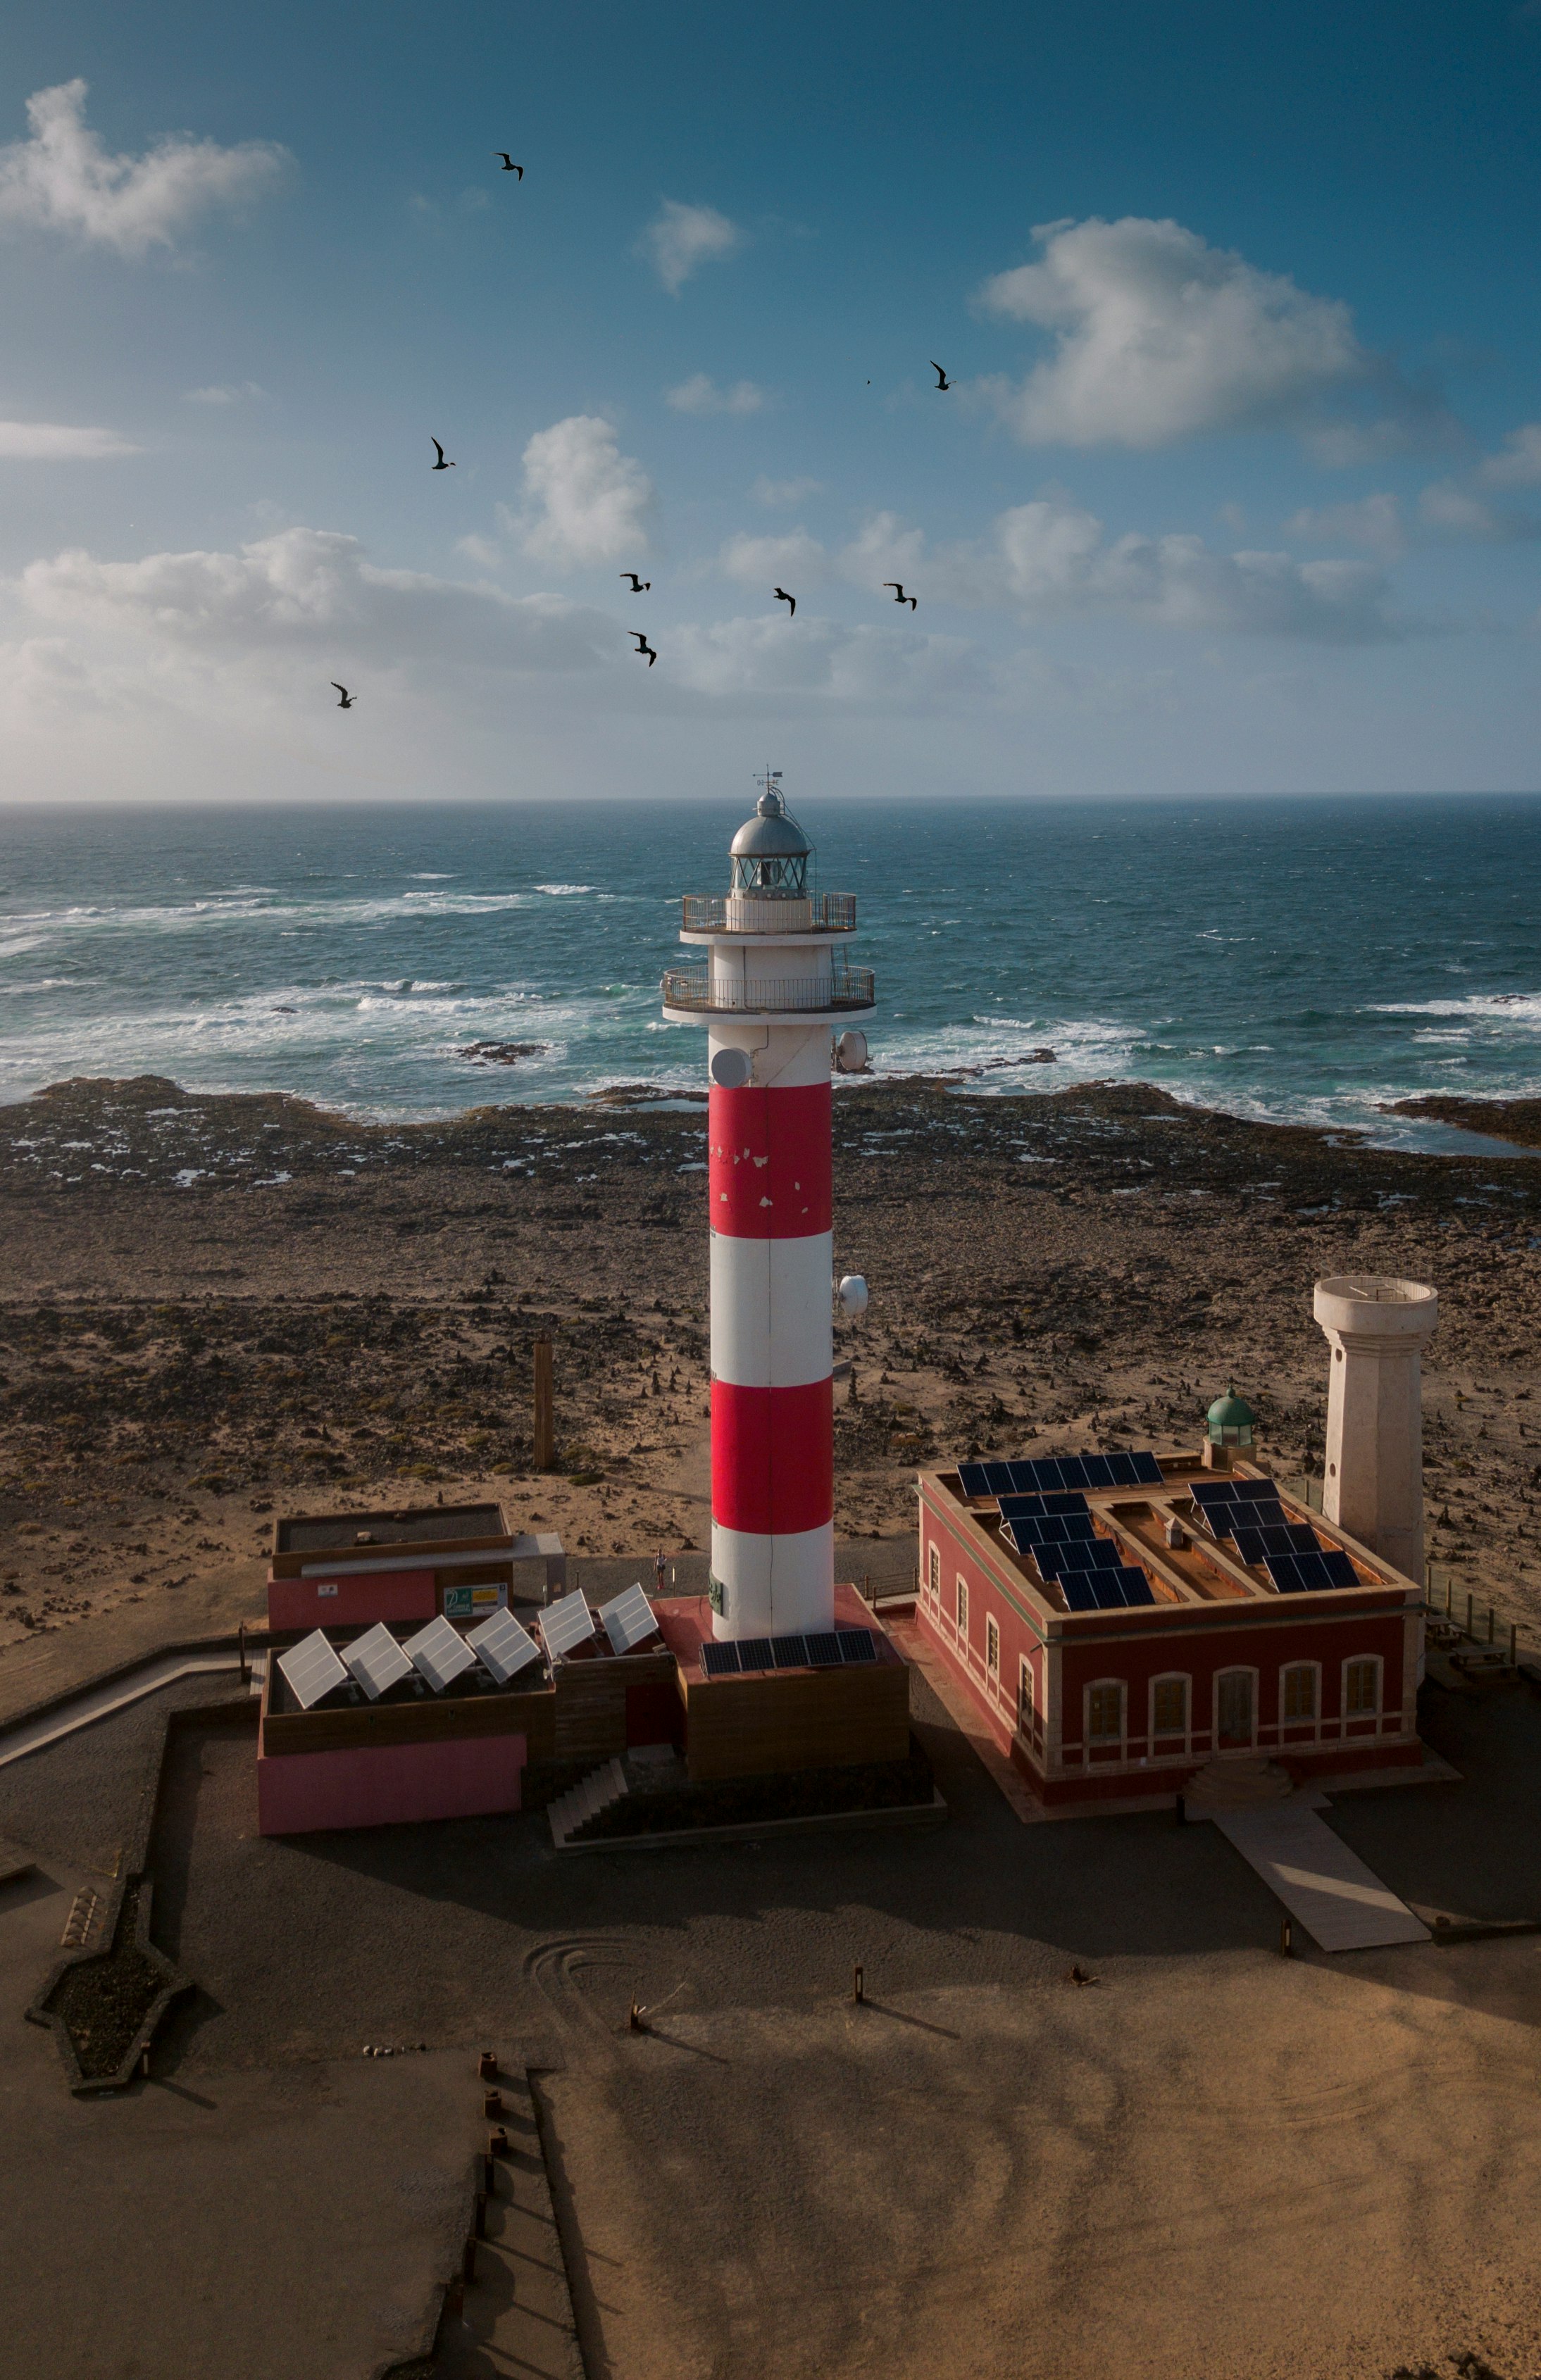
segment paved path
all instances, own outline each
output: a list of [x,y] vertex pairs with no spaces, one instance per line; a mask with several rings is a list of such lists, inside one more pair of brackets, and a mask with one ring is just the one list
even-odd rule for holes
[[1322,1949],[1329,1952],[1430,1940],[1429,1930],[1308,1805],[1290,1801],[1253,1811],[1216,1814],[1212,1821],[1255,1869]]
[[217,1650],[200,1654],[173,1654],[151,1660],[131,1674],[86,1690],[38,1718],[0,1734],[0,1767],[4,1767],[88,1725],[100,1720],[187,1676],[203,1673],[230,1673],[240,1668],[237,1651]]

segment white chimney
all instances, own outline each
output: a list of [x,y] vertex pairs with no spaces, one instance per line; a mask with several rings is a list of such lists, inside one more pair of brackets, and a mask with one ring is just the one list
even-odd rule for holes
[[1415,1582],[1424,1584],[1420,1349],[1438,1320],[1437,1291],[1416,1281],[1373,1276],[1348,1276],[1319,1281],[1314,1290],[1314,1313],[1331,1348],[1323,1510],[1326,1516]]

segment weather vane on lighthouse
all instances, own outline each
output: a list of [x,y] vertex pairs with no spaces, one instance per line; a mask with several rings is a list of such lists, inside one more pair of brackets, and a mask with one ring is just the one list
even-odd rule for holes
[[[831,1066],[856,1072],[866,1063],[866,1037],[844,1023],[875,1004],[872,971],[847,964],[842,946],[855,926],[855,896],[814,892],[808,879],[813,846],[785,808],[778,771],[766,765],[756,811],[733,839],[727,895],[684,897],[681,941],[706,951],[705,970],[670,970],[661,987],[668,1021],[708,1026],[712,1508],[710,1599],[718,1638],[750,1638],[831,1628],[833,1612]],[[854,1277],[841,1286],[847,1312],[866,1305],[865,1285]]]

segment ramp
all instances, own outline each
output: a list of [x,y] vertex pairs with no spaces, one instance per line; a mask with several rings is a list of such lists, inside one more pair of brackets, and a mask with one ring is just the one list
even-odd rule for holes
[[1329,1952],[1429,1940],[1429,1931],[1401,1899],[1390,1890],[1308,1806],[1275,1803],[1264,1809],[1215,1814],[1212,1821],[1323,1949]]

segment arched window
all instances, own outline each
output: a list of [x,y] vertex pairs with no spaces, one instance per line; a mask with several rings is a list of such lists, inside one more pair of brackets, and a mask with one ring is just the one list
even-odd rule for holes
[[1121,1742],[1123,1735],[1124,1688],[1122,1681],[1103,1681],[1086,1689],[1086,1735],[1088,1742],[1104,1746]]
[[986,1654],[987,1670],[993,1677],[999,1675],[1001,1645],[999,1627],[993,1616],[987,1616],[986,1632]]
[[967,1638],[969,1617],[969,1598],[967,1583],[960,1573],[956,1581],[956,1617],[958,1632],[963,1637]]
[[1381,1663],[1379,1658],[1360,1658],[1345,1663],[1343,1705],[1345,1715],[1350,1718],[1363,1718],[1379,1714],[1381,1699]]
[[1189,1680],[1185,1675],[1156,1679],[1151,1688],[1151,1733],[1154,1738],[1186,1739],[1189,1726]]
[[1280,1716],[1285,1723],[1313,1722],[1318,1717],[1318,1671],[1316,1664],[1300,1663],[1289,1666],[1281,1672]]
[[933,1543],[928,1549],[928,1591],[933,1599],[940,1599],[940,1564],[939,1548]]

